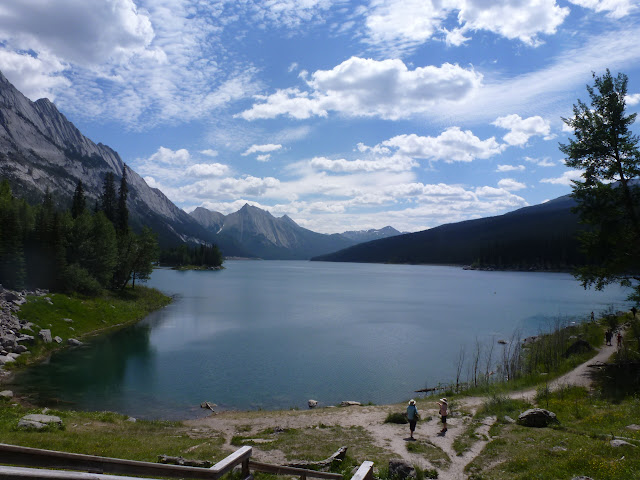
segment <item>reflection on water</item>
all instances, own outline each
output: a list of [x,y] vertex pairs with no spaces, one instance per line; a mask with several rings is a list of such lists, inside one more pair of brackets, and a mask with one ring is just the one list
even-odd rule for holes
[[296,261],[228,261],[223,272],[199,272],[155,271],[149,284],[178,297],[171,305],[152,314],[137,326],[92,341],[89,346],[55,354],[48,364],[32,368],[17,376],[14,388],[47,403],[54,401],[80,409],[117,411],[143,418],[186,418],[206,414],[198,405],[206,400],[231,409],[304,407],[310,397],[327,406],[345,400],[380,403],[398,402],[411,397],[416,389],[447,381],[455,375],[455,363],[459,346],[510,338],[516,329],[524,336],[538,333],[560,319],[579,321],[612,305],[626,307],[624,290],[613,288],[603,292],[584,291],[569,274],[465,271],[452,267],[316,263]]

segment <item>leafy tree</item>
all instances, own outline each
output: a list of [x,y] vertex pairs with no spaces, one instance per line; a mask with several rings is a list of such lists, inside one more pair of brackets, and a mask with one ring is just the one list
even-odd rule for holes
[[149,227],[145,226],[137,240],[137,245],[136,254],[133,261],[131,278],[132,280],[132,288],[135,288],[135,283],[136,279],[140,281],[145,282],[149,279],[153,270],[153,263],[157,261],[159,253],[158,243],[156,235]]
[[85,212],[86,208],[86,200],[84,192],[83,185],[81,180],[79,180],[73,195],[71,211],[72,216],[74,219],[78,217]]
[[625,115],[628,76],[620,73],[614,78],[608,69],[601,78],[593,74],[594,86],[586,86],[591,100],[590,106],[579,100],[573,107],[573,118],[563,118],[564,122],[573,129],[575,139],[569,139],[569,144],[560,144],[560,149],[567,157],[566,166],[583,170],[582,179],[574,181],[573,195],[578,204],[575,209],[583,223],[591,227],[580,236],[581,243],[589,258],[589,264],[576,270],[576,275],[584,287],[594,286],[599,290],[608,284],[618,282],[622,285],[633,288],[631,298],[640,303],[640,188],[638,180],[640,173],[640,151],[638,147],[640,140],[630,129],[636,118],[636,114]]

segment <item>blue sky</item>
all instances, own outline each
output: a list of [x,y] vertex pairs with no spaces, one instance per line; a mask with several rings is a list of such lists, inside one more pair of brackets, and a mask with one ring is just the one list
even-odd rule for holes
[[31,100],[47,96],[85,135],[118,151],[125,162],[187,212],[200,205],[227,214],[249,202],[278,216],[286,214],[303,226],[325,234],[390,225],[402,231],[416,231],[446,223],[499,214],[570,193],[570,180],[581,174],[566,167],[557,145],[569,137],[560,117],[569,116],[577,99],[589,100],[584,85],[592,83],[591,72],[625,72],[629,77],[628,112],[640,110],[640,6],[638,0],[235,0],[0,0],[0,70]]

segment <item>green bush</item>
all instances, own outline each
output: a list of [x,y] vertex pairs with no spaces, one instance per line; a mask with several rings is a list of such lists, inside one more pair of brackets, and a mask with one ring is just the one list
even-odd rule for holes
[[72,264],[65,269],[62,280],[63,282],[63,290],[67,293],[77,293],[89,296],[97,296],[102,291],[102,287],[96,279],[85,269],[76,264]]
[[408,419],[406,417],[404,413],[394,412],[388,414],[384,422],[385,423],[403,424],[407,424],[408,423]]

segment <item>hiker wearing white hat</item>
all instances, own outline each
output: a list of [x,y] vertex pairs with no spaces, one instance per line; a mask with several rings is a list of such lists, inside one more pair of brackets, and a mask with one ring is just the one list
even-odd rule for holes
[[409,421],[410,435],[410,439],[414,439],[413,435],[415,430],[416,424],[419,417],[419,414],[417,409],[415,400],[411,399],[407,407],[406,416]]
[[441,417],[441,421],[443,425],[443,429],[439,432],[443,434],[447,431],[447,423],[446,423],[448,411],[448,403],[446,398],[441,398],[437,403],[439,406],[439,413]]

